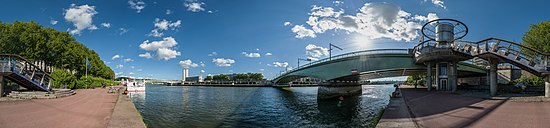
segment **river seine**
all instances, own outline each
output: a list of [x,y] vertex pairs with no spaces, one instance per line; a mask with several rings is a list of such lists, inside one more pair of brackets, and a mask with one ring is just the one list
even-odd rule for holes
[[389,95],[393,89],[393,85],[363,85],[361,94],[353,96],[346,96],[340,104],[338,99],[322,100],[317,98],[318,90],[319,87],[301,87],[283,88],[261,87],[216,87],[194,86],[178,86],[146,85],[146,92],[139,94],[132,94],[132,99],[136,107],[143,117],[144,121],[148,127],[155,128],[200,127],[283,127],[287,128],[296,127],[368,127],[372,120],[378,112],[388,104],[389,100]]

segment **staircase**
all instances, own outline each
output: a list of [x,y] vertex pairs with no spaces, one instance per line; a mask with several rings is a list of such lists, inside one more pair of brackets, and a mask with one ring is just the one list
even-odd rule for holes
[[38,91],[51,92],[50,88],[52,84],[53,78],[46,72],[38,66],[20,56],[11,54],[0,54],[0,75],[18,84],[23,87],[27,88],[29,90]]

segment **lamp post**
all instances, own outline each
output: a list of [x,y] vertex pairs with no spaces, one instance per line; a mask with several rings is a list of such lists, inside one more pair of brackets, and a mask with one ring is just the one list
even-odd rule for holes
[[297,68],[300,67],[300,60],[305,61],[313,61],[309,58],[306,59],[298,58],[298,64]]
[[330,43],[329,44],[329,51],[328,49],[329,53],[329,60],[331,60],[331,53],[333,49],[332,50],[333,47],[339,49],[339,50],[343,50],[343,49],[337,46]]

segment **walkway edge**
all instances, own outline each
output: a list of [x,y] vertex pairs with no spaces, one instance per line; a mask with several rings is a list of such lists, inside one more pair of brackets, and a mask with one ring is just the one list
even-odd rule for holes
[[[109,122],[107,126],[109,128],[146,128],[146,126],[141,115],[140,114],[137,110],[135,106],[128,95],[124,95],[119,93],[119,95]],[[124,88],[120,88],[123,89],[124,91]]]
[[414,127],[419,127],[413,119],[412,113],[411,112],[402,94],[401,97],[397,98],[390,98],[390,101],[385,110],[379,122],[376,126],[378,128],[398,128],[409,127],[407,128]]

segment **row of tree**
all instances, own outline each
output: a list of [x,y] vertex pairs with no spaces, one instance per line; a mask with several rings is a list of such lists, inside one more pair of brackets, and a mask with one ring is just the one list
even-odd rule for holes
[[79,78],[85,75],[86,65],[86,57],[90,62],[91,69],[87,71],[89,75],[99,77],[106,79],[113,79],[115,74],[113,70],[104,64],[96,52],[88,48],[81,43],[77,42],[75,38],[67,32],[61,32],[54,29],[44,27],[35,22],[21,22],[15,21],[14,23],[8,24],[0,22],[0,53],[5,54],[17,54],[31,61],[43,61],[46,65],[55,67],[60,69],[64,69],[69,71]]
[[231,75],[223,74],[215,75],[211,76],[207,76],[204,80],[209,81],[253,81],[262,80],[264,79],[263,74],[259,73],[244,73],[242,74],[234,74],[230,76]]

